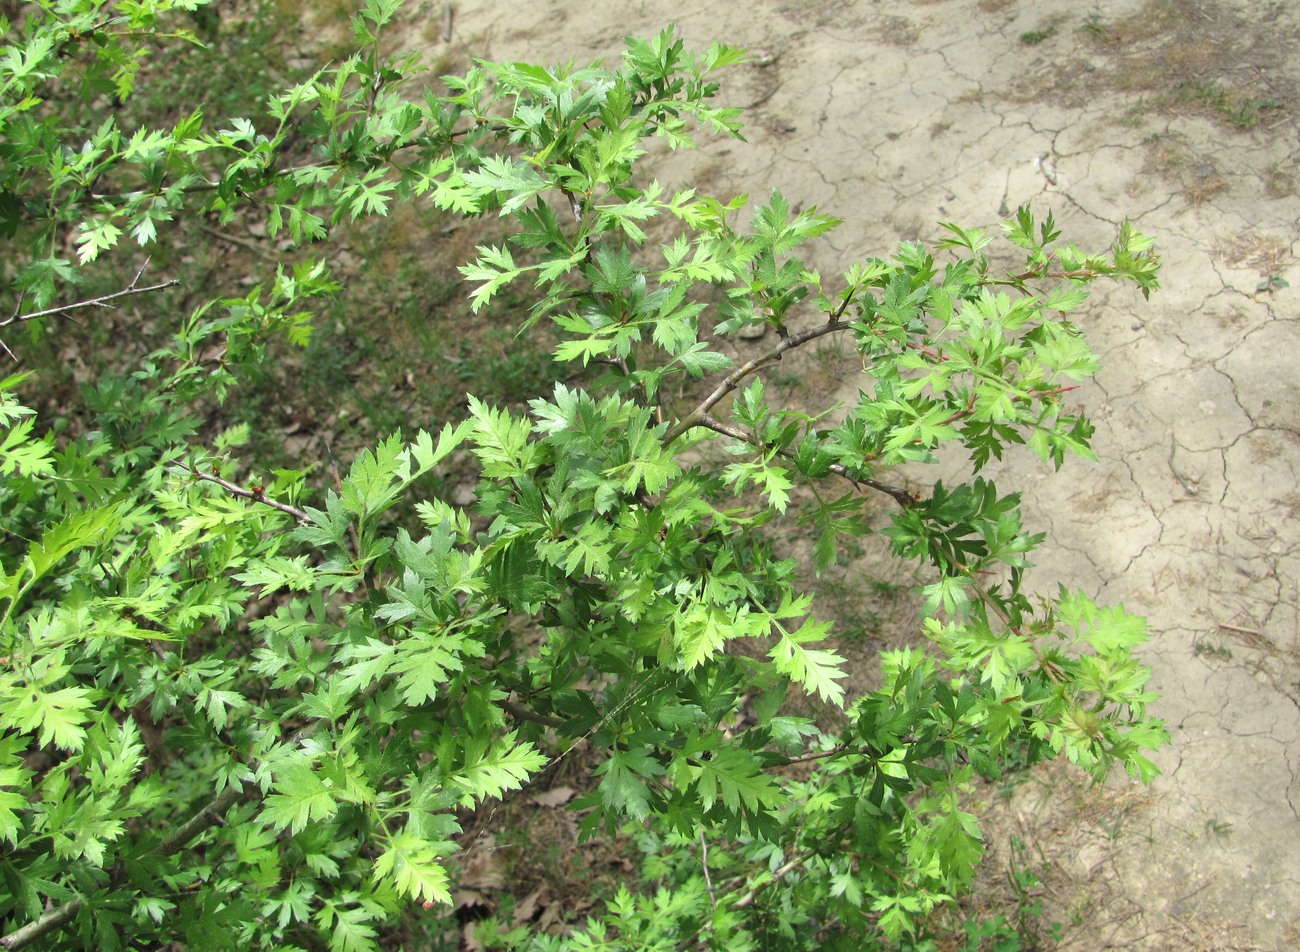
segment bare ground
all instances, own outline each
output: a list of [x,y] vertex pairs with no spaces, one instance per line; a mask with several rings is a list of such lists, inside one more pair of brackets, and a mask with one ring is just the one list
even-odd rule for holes
[[1036,585],[1047,592],[1062,582],[1147,615],[1154,635],[1147,654],[1174,742],[1157,757],[1165,775],[1148,791],[1120,782],[1087,792],[1073,774],[1043,770],[995,801],[988,830],[995,868],[1031,858],[1042,871],[1039,891],[1062,926],[1057,944],[1072,949],[1294,949],[1300,945],[1300,629],[1297,622],[1300,526],[1300,387],[1297,307],[1300,156],[1300,4],[1259,0],[1036,0],[722,0],[716,3],[463,0],[455,5],[451,43],[443,51],[494,59],[585,60],[616,53],[625,34],[649,35],[674,20],[695,49],[717,39],[751,48],[754,60],[732,72],[724,95],[750,109],[749,144],[719,143],[659,163],[666,185],[763,194],[776,185],[792,200],[846,218],[819,263],[827,275],[865,255],[888,253],[899,238],[937,239],[936,220],[987,225],[1023,202],[1054,210],[1066,233],[1081,243],[1106,244],[1124,216],[1159,240],[1165,289],[1147,303],[1127,292],[1102,293],[1083,321],[1105,367],[1080,398],[1096,422],[1100,465],[1077,462],[1054,474],[1022,458],[996,475],[1002,487],[1023,490],[1031,521],[1049,528],[1053,548],[1037,568]]

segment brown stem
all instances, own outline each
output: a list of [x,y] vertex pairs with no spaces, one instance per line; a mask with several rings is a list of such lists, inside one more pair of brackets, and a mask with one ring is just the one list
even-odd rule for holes
[[[904,508],[912,506],[917,499],[905,489],[887,484],[871,478],[863,478],[852,475],[844,464],[830,464],[830,471],[854,484],[855,487],[863,485],[890,496]],[[720,421],[706,412],[696,424],[762,449],[770,449],[753,434],[745,432]],[[785,450],[777,450],[777,454],[786,459],[793,459],[793,454]]]
[[259,489],[246,489],[221,478],[214,474],[206,473],[191,465],[185,470],[196,478],[216,484],[235,496],[262,503],[292,516],[301,523],[306,524],[311,522],[310,516],[306,512],[291,505],[279,502],[268,497]]
[[244,237],[227,233],[199,222],[197,226],[199,230],[218,240],[246,249],[265,260],[273,260],[275,256],[262,244]]
[[145,287],[138,287],[138,281],[143,270],[143,266],[125,289],[92,299],[59,306],[25,314],[15,314],[0,322],[0,328],[14,324],[91,307],[107,307],[109,302],[119,298],[156,291],[178,285],[180,280],[172,279],[158,284]]
[[713,407],[735,389],[746,378],[773,361],[780,360],[784,353],[830,333],[849,329],[852,325],[836,322],[829,322],[810,329],[784,338],[771,350],[751,360],[729,373],[712,393],[684,417],[666,431],[661,441],[665,445],[670,444],[692,428],[704,425],[703,419]]
[[788,766],[793,764],[810,762],[837,757],[850,749],[850,745],[845,742],[825,751],[817,751],[781,759],[775,762],[775,766]]
[[791,872],[803,865],[806,861],[818,853],[818,849],[814,848],[807,850],[784,864],[773,873],[773,877],[751,889],[731,906],[732,909],[743,909],[752,906],[759,893],[767,887],[780,881]]
[[0,938],[0,949],[14,950],[22,948],[49,932],[56,930],[72,921],[84,907],[84,900],[78,896],[66,903],[47,912],[38,919]]
[[708,847],[704,829],[701,827],[699,834],[699,839],[701,850],[701,866],[707,890],[710,900],[711,907],[716,913],[717,903],[708,863]]
[[506,699],[499,702],[503,709],[517,719],[531,722],[557,729],[565,726],[565,720],[541,714],[507,699]]
[[990,279],[980,282],[987,286],[1006,286],[1019,288],[1023,287],[1025,281],[1038,278],[1043,279],[1079,279],[1086,280],[1099,277],[1099,273],[1092,269],[1081,269],[1070,271],[1044,271],[1035,269],[1003,279]]

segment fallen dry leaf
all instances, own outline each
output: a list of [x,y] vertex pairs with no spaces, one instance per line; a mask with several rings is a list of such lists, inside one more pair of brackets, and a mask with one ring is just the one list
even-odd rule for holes
[[567,786],[558,786],[537,794],[530,798],[529,802],[538,806],[552,808],[562,806],[571,800],[575,795],[574,789]]
[[543,885],[535,889],[516,904],[513,914],[513,926],[517,927],[532,921],[537,914],[542,895],[547,891],[547,887]]

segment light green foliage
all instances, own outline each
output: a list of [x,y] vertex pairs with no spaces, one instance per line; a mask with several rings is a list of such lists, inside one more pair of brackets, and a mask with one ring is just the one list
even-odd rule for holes
[[[1067,757],[1099,778],[1116,764],[1147,780],[1155,770],[1143,753],[1166,741],[1132,650],[1145,637],[1141,620],[1075,592],[1034,601],[1022,587],[1039,536],[1022,526],[1018,499],[981,477],[916,496],[888,484],[888,467],[959,445],[976,471],[1021,443],[1054,465],[1090,452],[1091,426],[1065,395],[1098,364],[1070,317],[1099,276],[1157,287],[1152,242],[1125,224],[1111,250],[1085,254],[1024,208],[1000,228],[1025,264],[1006,274],[985,258],[996,234],[949,225],[943,262],[915,243],[824,280],[795,254],[840,222],[774,193],[742,224],[747,199],[671,193],[637,176],[650,137],[684,149],[695,129],[739,137],[738,112],[713,106],[714,72],[742,55],[721,44],[692,56],[671,33],[634,41],[616,68],[479,63],[426,96],[416,60],[379,54],[399,0],[369,0],[353,22],[359,51],[238,118],[187,111],[171,127],[120,129],[102,97],[127,98],[154,42],[182,31],[198,1],[32,3],[0,49],[0,210],[16,307],[0,332],[28,323],[42,347],[92,261],[118,269],[124,294],[143,293],[132,250],[168,242],[173,222],[207,214],[224,223],[258,206],[271,233],[307,245],[338,223],[420,200],[462,216],[496,215],[510,230],[463,267],[473,311],[514,283],[535,300],[522,324],[554,323],[557,360],[606,368],[587,390],[561,385],[515,412],[469,398],[469,418],[383,439],[322,485],[304,469],[252,477],[234,458],[251,434],[238,424],[203,442],[204,414],[266,356],[269,340],[308,341],[313,300],[336,290],[322,262],[280,266],[252,290],[213,301],[178,319],[171,343],[86,390],[86,424],[52,432],[22,402],[41,382],[9,376],[0,394],[0,948],[371,949],[438,928],[456,876],[465,819],[511,796],[582,743],[596,765],[575,802],[587,834],[624,831],[643,853],[643,873],[564,937],[482,925],[489,946],[533,949],[852,948],[904,934],[969,882],[984,848],[967,791],[1006,756]],[[861,493],[883,493],[893,551],[928,572],[924,645],[885,653],[880,687],[863,694],[801,585],[801,568],[773,550],[771,525],[804,526],[815,540],[812,571],[835,562],[839,541],[872,531]],[[762,371],[797,347],[833,334],[853,344],[860,398],[838,412],[781,405],[762,384]],[[478,461],[477,502],[468,511],[428,495],[426,477],[453,459]],[[737,345],[732,335],[754,324],[772,328],[774,345]]]

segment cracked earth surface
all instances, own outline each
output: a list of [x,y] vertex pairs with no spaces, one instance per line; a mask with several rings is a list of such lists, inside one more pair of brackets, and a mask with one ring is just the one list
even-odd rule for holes
[[1297,319],[1300,152],[1300,3],[1143,0],[1079,3],[1068,0],[723,0],[703,7],[683,3],[467,0],[456,5],[454,49],[477,57],[557,62],[615,55],[625,34],[648,35],[675,21],[691,49],[719,40],[750,48],[754,60],[723,78],[725,99],[749,109],[748,143],[716,142],[660,161],[655,173],[670,187],[764,194],[771,188],[847,220],[816,261],[828,277],[861,256],[888,254],[899,239],[936,240],[939,219],[985,226],[1023,202],[1055,212],[1065,234],[1083,246],[1107,246],[1123,217],[1158,239],[1165,287],[1148,302],[1126,291],[1099,291],[1081,320],[1104,366],[1079,399],[1096,422],[1099,465],[1076,461],[1055,474],[1023,458],[994,474],[1001,487],[1023,490],[1029,525],[1047,528],[1053,546],[1041,551],[1035,586],[1052,592],[1059,581],[1147,616],[1153,635],[1146,654],[1173,742],[1155,758],[1165,774],[1147,791],[1120,782],[1083,792],[1076,777],[1046,771],[994,805],[988,829],[993,863],[1006,862],[1014,836],[1051,863],[1041,885],[1063,925],[1060,948],[1300,949],[1300,662],[1297,586],[1300,570],[1300,323]]

